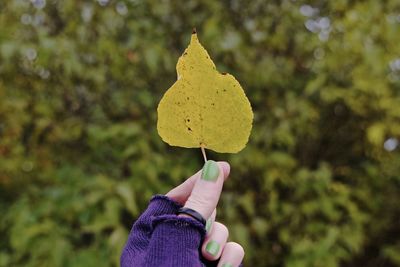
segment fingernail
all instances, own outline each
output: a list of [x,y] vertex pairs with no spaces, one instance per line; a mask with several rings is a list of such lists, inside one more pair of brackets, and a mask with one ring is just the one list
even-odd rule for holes
[[206,246],[206,251],[213,256],[216,256],[218,254],[220,247],[220,245],[215,241],[211,240]]
[[210,217],[206,222],[206,228],[205,226],[206,232],[210,232],[209,231],[211,227],[212,221]]
[[224,267],[234,267],[232,265],[228,263],[225,263],[221,266]]
[[208,181],[216,181],[219,175],[219,169],[218,165],[215,161],[211,160],[208,160],[204,165],[202,171],[201,179]]

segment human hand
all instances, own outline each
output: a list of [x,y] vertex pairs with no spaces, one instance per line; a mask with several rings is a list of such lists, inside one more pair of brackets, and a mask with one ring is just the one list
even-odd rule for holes
[[[160,266],[183,267],[209,267],[213,266],[224,267],[235,267],[239,266],[244,256],[244,250],[239,244],[232,242],[227,242],[228,236],[228,228],[221,223],[215,221],[217,204],[219,200],[223,184],[230,172],[230,167],[228,163],[222,162],[207,161],[202,169],[165,195],[157,195],[153,197],[147,209],[138,219],[133,226],[126,244],[121,256],[121,267],[135,266],[146,267]],[[188,208],[195,211],[195,213],[207,220],[206,227],[195,218],[179,212],[182,207]]]
[[[244,256],[244,250],[240,244],[233,242],[227,242],[229,233],[228,229],[224,224],[215,221],[216,215],[216,209],[221,193],[224,181],[228,178],[230,171],[230,165],[226,162],[216,162],[209,160],[205,164],[202,170],[199,171],[188,179],[183,183],[166,194],[166,196],[174,200],[183,206],[197,211],[203,218],[207,218],[206,231],[208,231],[201,247],[202,256],[209,261],[213,261],[220,259],[217,266],[230,267],[239,266]],[[180,216],[188,216],[184,214]]]

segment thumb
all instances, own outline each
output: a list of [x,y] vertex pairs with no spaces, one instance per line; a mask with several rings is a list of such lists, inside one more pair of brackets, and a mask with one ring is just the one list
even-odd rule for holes
[[209,218],[216,207],[218,203],[222,189],[224,181],[224,176],[228,176],[230,168],[229,164],[226,162],[216,162],[209,159],[204,165],[201,173],[201,177],[197,179],[194,185],[191,193],[188,199],[185,204],[185,207],[192,209],[198,212],[205,218]]

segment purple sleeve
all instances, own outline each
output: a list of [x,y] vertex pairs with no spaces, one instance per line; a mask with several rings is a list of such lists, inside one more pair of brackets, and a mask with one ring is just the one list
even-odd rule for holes
[[134,224],[131,231],[127,242],[123,250],[121,257],[121,267],[126,267],[139,266],[144,267],[163,266],[167,267],[171,266],[186,266],[190,267],[205,266],[200,262],[199,248],[204,237],[205,233],[204,226],[192,218],[180,217],[175,214],[181,206],[165,196],[159,195],[155,195],[151,200],[147,209]]

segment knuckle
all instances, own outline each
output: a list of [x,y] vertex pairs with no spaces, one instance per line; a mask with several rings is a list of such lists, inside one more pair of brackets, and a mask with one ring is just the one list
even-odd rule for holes
[[226,235],[228,238],[229,234],[229,229],[223,224],[219,222],[215,222],[214,226],[216,230],[217,231],[224,235]]
[[244,248],[239,244],[235,242],[228,242],[225,247],[227,248],[225,249],[229,249],[232,252],[236,254],[242,256],[240,257],[244,257],[245,253]]
[[188,200],[188,204],[189,203],[194,206],[201,207],[207,206],[208,204],[208,203],[207,199],[206,199],[202,197],[196,196],[197,197],[190,196]]

